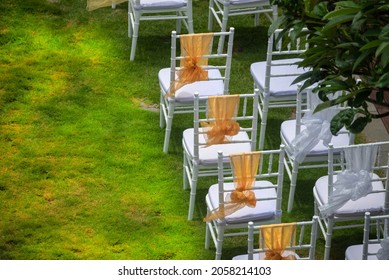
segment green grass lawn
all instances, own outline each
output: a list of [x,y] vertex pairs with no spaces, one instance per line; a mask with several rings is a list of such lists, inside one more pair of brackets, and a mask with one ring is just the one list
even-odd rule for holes
[[[86,11],[86,0],[1,0],[0,8],[0,259],[154,259],[214,259],[214,250],[204,250],[205,224],[201,221],[205,211],[204,197],[208,188],[215,178],[200,180],[194,221],[187,221],[189,192],[182,189],[182,157],[181,136],[183,130],[191,125],[191,115],[175,117],[169,155],[162,152],[164,130],[159,128],[159,113],[155,110],[159,102],[159,86],[157,76],[159,69],[169,65],[170,33],[175,27],[175,22],[142,22],[135,61],[129,61],[131,40],[127,36],[127,4],[121,4],[114,11],[109,7],[90,12]],[[267,22],[263,21],[260,27],[253,27],[253,20],[250,16],[231,18],[230,25],[235,27],[234,50],[230,88],[231,93],[247,93],[253,90],[249,67],[251,63],[265,58]],[[285,180],[284,221],[310,220],[313,214],[312,188],[316,177],[325,174],[325,170],[308,170],[300,173],[294,211],[290,214],[286,213],[289,180]],[[279,124],[291,115],[291,110],[280,110],[271,113],[265,148],[276,148],[280,145]],[[361,232],[352,234],[348,232],[336,232],[333,241],[332,259],[343,259],[345,247],[363,240]],[[206,32],[208,13],[206,0],[194,0],[195,32]],[[246,251],[246,239],[236,240],[225,239],[223,259],[229,259]],[[322,259],[323,243],[321,236],[318,242],[317,257]]]

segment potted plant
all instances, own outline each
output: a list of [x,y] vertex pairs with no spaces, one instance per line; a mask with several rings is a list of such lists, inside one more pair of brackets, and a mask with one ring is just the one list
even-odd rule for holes
[[[389,103],[384,97],[389,94],[389,0],[353,0],[349,1],[317,0],[273,0],[272,3],[278,5],[282,12],[277,21],[273,23],[269,31],[276,28],[293,29],[295,37],[308,34],[309,50],[302,54],[302,61],[299,66],[312,68],[309,72],[298,77],[295,82],[303,82],[303,88],[315,85],[314,90],[324,102],[316,108],[316,111],[346,102],[350,108],[340,112],[331,121],[331,132],[335,135],[344,126],[353,133],[360,133],[373,118],[381,118],[389,115]],[[368,109],[368,103],[377,104],[387,109],[385,113],[371,113]],[[341,90],[343,95],[333,100],[329,100],[329,96]],[[308,31],[303,31],[303,27],[307,27]]]

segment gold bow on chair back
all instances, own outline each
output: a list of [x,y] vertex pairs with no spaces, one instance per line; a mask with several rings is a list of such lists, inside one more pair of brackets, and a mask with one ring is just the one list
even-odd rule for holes
[[208,116],[210,119],[214,119],[214,121],[207,123],[204,122],[200,124],[206,129],[205,139],[206,139],[207,146],[226,143],[230,141],[232,136],[236,135],[240,132],[240,127],[238,123],[233,119],[237,114],[239,106],[240,99],[239,95],[225,95],[221,96],[210,96],[208,99]]
[[260,152],[254,152],[250,153],[246,153],[230,155],[230,159],[234,177],[235,190],[226,196],[225,201],[226,204],[208,214],[204,219],[204,221],[209,221],[217,219],[223,219],[227,216],[246,206],[253,208],[256,206],[256,200],[255,193],[251,189],[254,184],[256,175],[258,171]]
[[181,52],[181,56],[184,57],[180,62],[180,69],[177,74],[178,77],[170,86],[168,93],[169,96],[173,96],[178,89],[187,84],[192,83],[198,81],[203,81],[208,80],[208,71],[201,68],[208,65],[208,58],[203,56],[210,54],[210,48],[213,37],[213,33],[201,33],[199,34],[186,34],[180,36]]
[[286,247],[290,245],[295,245],[296,223],[285,223],[283,224],[264,225],[260,227],[260,234],[262,237],[263,243],[263,247],[269,249],[269,250],[265,252],[265,260],[295,260],[296,258],[293,254],[285,257],[282,255]]

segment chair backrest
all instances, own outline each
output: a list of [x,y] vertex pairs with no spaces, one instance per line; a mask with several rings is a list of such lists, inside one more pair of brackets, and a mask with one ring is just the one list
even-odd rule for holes
[[277,29],[269,36],[268,41],[268,45],[267,54],[272,56],[272,60],[276,60],[280,58],[287,58],[292,56],[298,57],[299,54],[303,53],[308,49],[309,45],[307,42],[307,36],[304,37],[304,33],[308,29],[304,28],[297,34],[294,28],[292,28],[287,30],[283,29]]
[[[271,22],[275,21],[278,17],[278,10],[277,5],[271,4],[269,0],[209,0],[208,28],[208,30],[213,30],[213,19],[215,19],[217,24],[219,25],[222,31],[227,31],[228,19],[233,16],[243,16],[254,15],[254,22],[255,26],[259,26],[259,15],[262,14]],[[224,43],[224,39],[222,36],[219,42],[219,52]]]
[[128,36],[132,38],[130,60],[133,61],[135,57],[136,48],[139,35],[140,25],[141,21],[151,21],[174,20],[176,21],[176,29],[179,34],[183,23],[189,33],[194,33],[193,23],[192,0],[177,0],[173,1],[159,0],[128,0]]
[[[308,49],[307,38],[302,36],[295,38],[295,33],[293,28],[286,31],[283,29],[276,29],[268,38],[266,62],[266,68],[265,93],[270,87],[270,79],[273,77],[281,77],[292,76],[296,78],[304,72],[303,69],[296,67],[297,63],[302,59],[298,57]],[[292,69],[291,66],[295,66]]]
[[[298,83],[298,93],[296,97],[296,136],[301,132],[302,120],[304,115],[308,116],[312,115],[316,107],[322,102],[319,97],[317,93],[315,93],[310,89],[304,91],[304,98],[300,90],[302,85]],[[326,120],[329,121],[333,118],[332,117],[342,110],[349,108],[344,104],[340,104],[326,109],[319,112],[314,115]],[[334,99],[343,93],[338,91],[337,93],[333,95],[330,99]],[[350,144],[352,144],[354,140],[354,135],[350,133],[350,137],[351,136],[350,140]],[[348,132],[343,130],[341,133],[348,133]]]
[[[337,134],[337,136],[333,136],[331,130],[331,121],[336,114],[343,110],[347,109],[347,107],[342,105],[334,106],[314,113],[314,110],[318,104],[322,102],[319,98],[318,94],[314,93],[309,89],[304,94],[304,100],[300,89],[302,84],[298,84],[299,91],[296,97],[296,106],[294,134],[295,135],[287,147],[288,153],[292,154],[295,161],[300,163],[307,162],[306,158],[309,154],[311,156],[308,160],[322,161],[326,161],[327,154],[325,152],[330,142],[334,142],[337,146],[350,145],[354,144],[355,135],[346,129],[341,129]],[[323,152],[315,154],[311,152],[320,141],[322,142],[322,146]]]
[[[280,149],[275,150],[257,151],[251,152],[251,154],[259,153],[260,155],[258,165],[258,169],[255,176],[253,186],[250,187],[250,190],[255,192],[259,190],[265,190],[266,195],[260,196],[256,195],[255,197],[256,203],[275,202],[276,206],[274,216],[276,217],[280,217],[282,212],[281,206],[282,202],[282,194],[284,170],[284,145],[280,145]],[[232,192],[237,188],[236,184],[234,190],[227,186],[237,181],[237,172],[234,171],[230,162],[230,156],[225,156],[222,151],[218,151],[218,179],[219,209],[228,208],[231,202],[229,198]],[[265,182],[262,184],[258,184],[255,182]]]
[[[289,240],[284,240],[286,247],[283,249],[286,251],[293,252],[292,255],[298,257],[296,258],[301,260],[305,259],[314,260],[315,256],[316,244],[318,228],[318,216],[314,216],[311,221],[302,221],[294,223],[295,229],[290,236]],[[254,260],[254,254],[260,254],[260,256],[264,256],[271,248],[265,245],[266,243],[264,237],[261,233],[261,228],[264,225],[255,226],[253,222],[248,222],[248,260]],[[259,237],[258,242],[259,246],[254,249],[255,239],[256,241],[254,234],[258,234],[259,232]],[[288,224],[285,223],[281,224],[274,224],[269,226],[274,226],[279,227],[286,226],[286,227],[291,225],[291,223]],[[273,242],[279,244],[282,242]]]
[[[370,212],[366,212],[365,217],[363,235],[362,260],[366,260],[373,256],[380,258],[379,251],[376,245],[373,249],[372,247],[376,244],[382,245],[379,247],[383,247],[382,244],[389,246],[382,242],[389,242],[389,214],[385,215],[381,215],[371,216]],[[388,250],[389,248],[385,249]]]
[[[239,97],[238,111],[233,114],[232,121],[236,121],[239,125],[239,133],[247,133],[248,138],[242,139],[239,137],[231,136],[225,144],[245,144],[250,146],[250,150],[254,151],[256,146],[258,113],[258,92],[256,91],[252,94],[228,95],[230,97]],[[194,160],[198,159],[200,149],[210,145],[204,139],[208,129],[204,128],[204,124],[216,121],[210,115],[209,98],[222,99],[227,96],[204,97],[200,97],[198,93],[195,93],[194,106],[194,153],[193,151]],[[215,154],[215,159],[218,157]]]
[[134,0],[129,0],[130,4],[132,4],[132,9],[137,10],[143,10],[148,13],[155,15],[149,18],[153,20],[166,19],[178,19],[180,18],[184,20],[187,18],[181,14],[177,13],[177,15],[167,15],[162,13],[177,12],[188,9],[192,9],[192,0],[187,0],[186,3],[183,1],[176,1],[176,3],[173,1],[166,1]]
[[[362,144],[358,144],[334,148],[332,144],[329,144],[328,157],[328,191],[329,203],[323,206],[320,211],[324,215],[330,215],[345,204],[348,200],[357,200],[364,196],[377,193],[384,193],[384,205],[376,207],[382,207],[381,211],[384,213],[389,210],[389,173],[387,152],[385,152],[389,146],[389,141],[379,142]],[[360,212],[365,209],[359,209]]]
[[[236,0],[225,0],[221,1],[224,7],[225,6],[229,7],[232,11],[229,12],[234,13],[232,14],[237,13],[237,15],[256,14],[265,13],[265,16],[271,21],[273,20],[272,13],[278,13],[277,9],[275,9],[276,5],[271,5],[270,1],[263,1],[259,0],[259,1]],[[254,7],[256,8],[258,9],[254,9]]]
[[[234,34],[234,28],[230,27],[229,31],[224,32],[204,33],[211,35],[212,39],[209,46],[209,52],[208,52],[194,59],[197,61],[204,58],[207,62],[206,66],[199,63],[195,66],[209,72],[208,80],[221,80],[224,84],[223,94],[229,94],[229,87],[231,68],[233,46]],[[176,31],[172,31],[171,40],[171,52],[170,79],[171,83],[175,82],[177,73],[181,68],[181,61],[189,59],[191,58],[187,55],[183,55],[179,43],[181,36],[200,36],[205,34],[191,34],[179,35]],[[227,42],[227,47],[223,49],[220,53],[217,50],[217,42],[222,35],[228,37]],[[211,70],[218,70],[221,75],[213,76],[211,75]]]

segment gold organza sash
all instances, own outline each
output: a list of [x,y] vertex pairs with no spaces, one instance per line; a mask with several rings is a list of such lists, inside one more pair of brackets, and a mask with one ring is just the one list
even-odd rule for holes
[[114,4],[118,4],[129,1],[127,0],[88,0],[87,3],[87,10],[90,11],[100,8],[110,6],[114,3]]
[[[283,257],[282,255],[286,247],[289,245],[295,245],[296,223],[286,223],[288,224],[264,225],[260,227],[260,233],[262,237],[264,243],[263,247],[271,250],[265,252],[265,260],[295,260],[296,258],[293,254],[286,257]],[[292,244],[291,243],[292,237],[293,239]]]
[[187,84],[192,83],[198,81],[203,81],[208,80],[208,71],[204,70],[202,66],[208,66],[208,58],[202,56],[210,54],[210,48],[211,42],[213,38],[213,33],[200,33],[198,34],[186,34],[180,36],[181,52],[181,56],[186,57],[180,61],[180,69],[177,73],[177,79],[171,84],[168,92],[168,96],[173,96],[177,90]]
[[207,145],[208,146],[216,144],[221,144],[229,142],[232,136],[239,134],[240,127],[238,123],[234,120],[232,118],[237,115],[237,110],[238,112],[240,98],[239,95],[224,95],[222,96],[210,96],[208,99],[208,116],[210,119],[214,119],[214,121],[208,123],[204,122],[200,124],[205,128],[206,133],[205,137]]
[[205,222],[217,219],[223,219],[227,216],[246,206],[253,208],[256,206],[256,200],[255,193],[251,189],[255,181],[255,175],[257,174],[258,170],[260,156],[260,152],[255,152],[251,153],[247,153],[230,155],[230,159],[233,172],[235,176],[234,183],[236,189],[226,196],[225,200],[226,204],[208,214],[204,219]]

